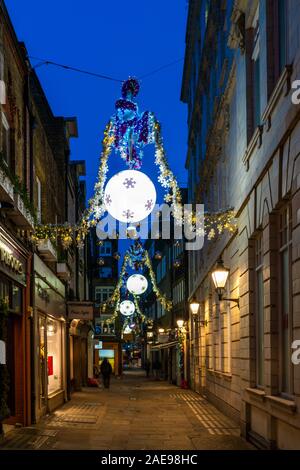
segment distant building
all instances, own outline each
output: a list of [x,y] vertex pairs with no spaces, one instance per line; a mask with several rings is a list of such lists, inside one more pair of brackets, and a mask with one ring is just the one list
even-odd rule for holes
[[101,305],[110,298],[115,288],[118,281],[118,263],[119,259],[118,248],[118,239],[99,240],[96,234],[96,230],[92,230],[90,240],[90,283],[91,289],[90,296],[94,303],[94,341],[102,343],[102,347],[94,350],[94,366],[99,366],[104,357],[108,358],[113,368],[113,372],[118,376],[122,370],[122,358],[120,328],[117,321],[110,322],[108,321],[113,312],[113,309],[109,309],[104,312]]
[[[156,277],[157,284],[160,290],[167,298],[173,302],[173,308],[168,312],[157,299],[150,282],[144,305],[146,315],[154,321],[154,327],[148,339],[148,346],[147,355],[151,358],[152,364],[158,359],[162,365],[162,376],[172,383],[180,385],[182,380],[188,381],[189,373],[189,349],[188,338],[185,337],[183,348],[182,366],[180,371],[179,365],[180,361],[179,357],[182,352],[178,340],[178,331],[177,320],[182,320],[188,323],[188,306],[187,302],[188,284],[188,259],[184,239],[174,240],[173,230],[171,228],[170,239],[149,239],[145,242],[144,246],[148,251]],[[183,197],[183,201],[186,201],[187,193],[186,189],[181,189]],[[159,333],[159,329],[164,330],[164,333]]]

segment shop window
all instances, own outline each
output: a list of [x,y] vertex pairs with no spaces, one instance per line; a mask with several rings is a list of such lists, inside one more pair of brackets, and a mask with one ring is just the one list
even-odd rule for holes
[[4,299],[8,306],[11,313],[22,314],[22,288],[12,282],[0,277],[0,298]]
[[19,286],[15,285],[12,285],[12,289],[11,306],[13,312],[18,314],[22,313],[22,290]]
[[280,218],[280,246],[279,250],[280,262],[280,299],[279,308],[280,316],[279,327],[281,348],[280,346],[281,380],[281,392],[286,393],[292,393],[292,370],[290,358],[291,351],[290,346],[292,342],[292,333],[291,329],[292,323],[291,319],[292,299],[291,283],[292,259],[292,226],[291,222],[292,218],[291,210],[291,206],[289,205],[282,209],[279,216]]
[[46,388],[46,379],[47,375],[46,366],[46,321],[45,317],[40,316],[39,319],[39,374],[40,378],[39,383],[40,391],[39,389],[40,401],[41,406],[44,406],[47,393]]
[[52,319],[47,319],[47,364],[48,386],[48,395],[50,395],[61,390],[62,386],[62,333],[61,324],[59,321]]
[[263,237],[261,233],[256,240],[255,254],[256,266],[255,264],[256,280],[255,286],[256,294],[256,378],[258,386],[264,386],[264,292],[263,269]]

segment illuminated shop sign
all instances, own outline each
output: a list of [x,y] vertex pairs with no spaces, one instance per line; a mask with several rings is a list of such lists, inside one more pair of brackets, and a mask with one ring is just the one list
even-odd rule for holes
[[0,240],[0,263],[3,264],[10,269],[16,273],[20,275],[24,274],[23,273],[23,266],[21,262],[13,255],[12,250],[3,243]]

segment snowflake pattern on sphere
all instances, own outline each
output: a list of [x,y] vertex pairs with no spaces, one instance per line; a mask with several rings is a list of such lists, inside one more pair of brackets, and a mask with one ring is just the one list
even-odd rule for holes
[[129,209],[125,210],[127,211],[123,211],[122,215],[128,219],[126,220],[128,220],[134,217],[134,212],[133,212]]
[[147,200],[146,204],[145,205],[145,209],[147,210],[151,210],[153,205],[153,200],[151,199],[152,200]]
[[123,183],[123,185],[127,188],[125,189],[134,188],[136,184],[136,181],[132,178],[126,178]]
[[111,196],[108,194],[107,193],[105,200],[106,205],[110,205],[112,202]]

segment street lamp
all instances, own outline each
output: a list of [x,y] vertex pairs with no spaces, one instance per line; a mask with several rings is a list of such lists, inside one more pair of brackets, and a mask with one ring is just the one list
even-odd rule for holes
[[230,270],[224,266],[223,260],[220,258],[217,263],[212,273],[212,277],[215,287],[217,293],[220,301],[222,301],[222,300],[235,302],[239,307],[239,300],[237,297],[236,299],[228,298],[223,297],[224,292],[229,273]]
[[194,296],[190,303],[190,308],[193,315],[197,315],[198,313],[198,309],[199,311],[200,304],[195,297],[196,296]]
[[190,311],[191,309],[193,319],[195,323],[199,323],[202,325],[207,326],[208,323],[207,320],[201,320],[197,318],[198,313],[200,305],[195,296],[194,296],[191,301],[190,304]]

